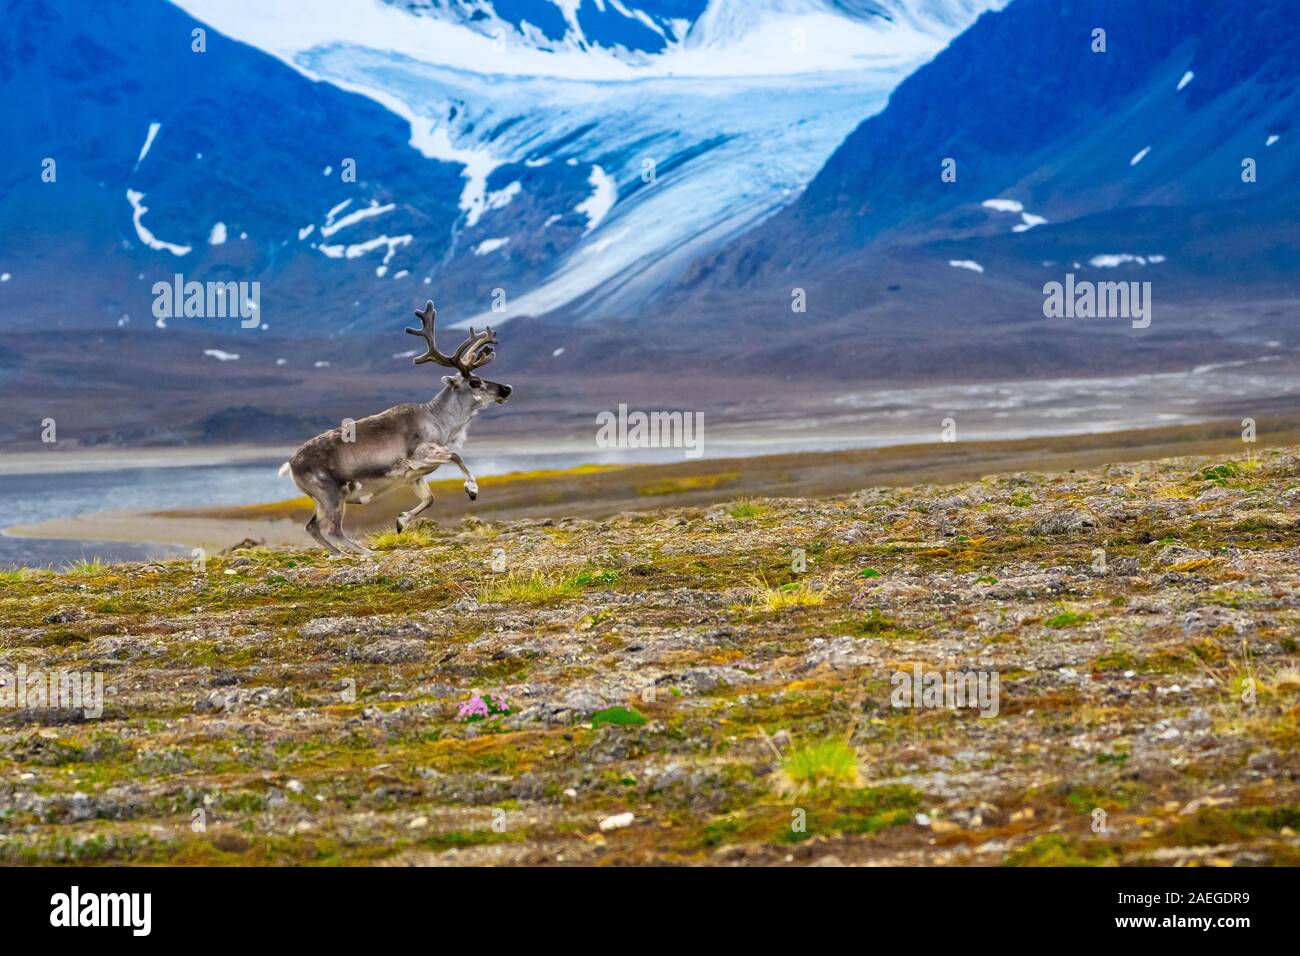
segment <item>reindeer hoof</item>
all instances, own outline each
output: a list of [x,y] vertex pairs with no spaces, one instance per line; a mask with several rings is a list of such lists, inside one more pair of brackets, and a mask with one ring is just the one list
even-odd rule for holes
[[476,500],[478,496],[477,492],[473,491],[467,491],[467,494],[470,500],[472,501]]

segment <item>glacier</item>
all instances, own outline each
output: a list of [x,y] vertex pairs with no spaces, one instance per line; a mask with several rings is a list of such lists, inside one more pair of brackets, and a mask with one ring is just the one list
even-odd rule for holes
[[[548,261],[542,277],[509,291],[507,311],[475,313],[460,324],[560,312],[581,319],[601,317],[652,299],[702,255],[757,224],[795,198],[849,132],[884,106],[892,89],[985,10],[1001,8],[1007,0],[711,0],[694,4],[694,16],[665,16],[665,4],[609,0],[539,0],[494,5],[490,0],[400,6],[375,0],[297,0],[272,7],[263,0],[172,0],[200,22],[280,59],[303,75],[370,98],[410,123],[412,147],[430,159],[462,165],[461,216],[452,227],[452,250],[463,233],[468,253],[480,255],[492,238],[513,235],[508,207],[531,181],[491,182],[502,167],[521,166],[533,177],[567,165],[587,169],[588,193],[557,202],[550,221],[576,210],[587,217],[582,237]],[[348,242],[323,245],[317,252],[338,259],[384,249],[381,276],[409,238],[360,235],[385,208],[373,205],[336,221],[332,210],[322,231],[348,227]],[[690,13],[692,3],[668,5]]]

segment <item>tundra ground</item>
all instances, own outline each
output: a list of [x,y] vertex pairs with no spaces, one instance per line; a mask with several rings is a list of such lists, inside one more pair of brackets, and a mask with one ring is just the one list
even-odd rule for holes
[[[373,535],[377,558],[331,560],[318,551],[254,548],[191,561],[0,572],[0,675],[102,672],[107,696],[100,718],[52,700],[0,708],[0,863],[357,864],[1300,864],[1300,528],[1300,447],[1233,458],[1181,458],[1049,475],[1011,474],[946,486],[876,487],[825,499],[753,499],[592,519],[524,519]],[[894,706],[895,675],[918,666],[925,672],[973,671],[998,677],[997,716],[941,706]],[[505,713],[477,719],[462,704],[488,693]]]

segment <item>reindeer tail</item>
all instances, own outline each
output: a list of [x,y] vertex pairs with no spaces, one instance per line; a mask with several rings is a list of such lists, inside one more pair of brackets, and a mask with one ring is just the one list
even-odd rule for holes
[[289,474],[291,470],[291,465],[289,461],[286,461],[280,468],[278,472],[278,477],[283,477]]

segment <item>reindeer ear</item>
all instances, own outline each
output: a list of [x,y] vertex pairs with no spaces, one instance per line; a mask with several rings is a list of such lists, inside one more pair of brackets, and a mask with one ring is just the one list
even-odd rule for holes
[[456,379],[456,376],[450,375],[442,376],[441,381],[444,386],[452,386]]

